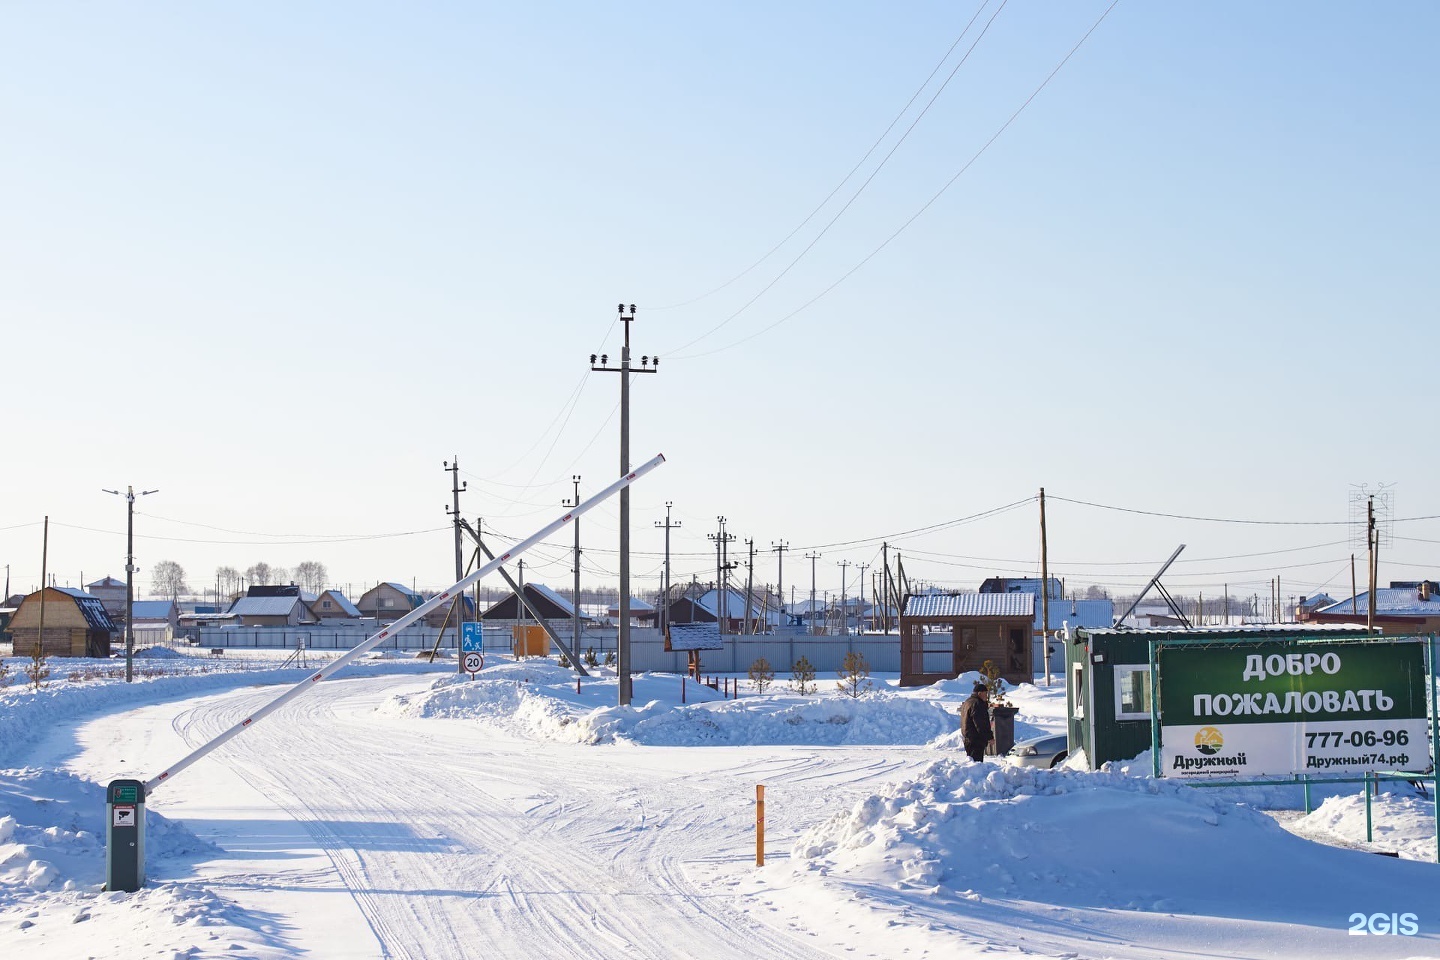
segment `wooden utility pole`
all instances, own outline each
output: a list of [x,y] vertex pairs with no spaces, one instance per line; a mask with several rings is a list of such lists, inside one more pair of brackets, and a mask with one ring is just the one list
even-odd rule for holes
[[1045,680],[1047,688],[1052,684],[1049,650],[1049,597],[1048,552],[1044,487],[1039,490],[1041,547],[1042,557],[1042,653],[1045,665]]
[[37,668],[44,656],[43,644],[44,638],[46,594],[48,586],[48,514],[44,518],[42,538],[42,577],[39,622],[35,660]]
[[1352,578],[1352,617],[1357,612],[1358,594],[1355,565],[1355,555],[1352,553],[1350,560],[1350,566]]
[[822,555],[818,552],[804,554],[805,558],[811,560],[812,564],[812,584],[810,593],[809,614],[807,618],[807,634],[814,635],[813,625],[815,613],[816,585],[816,562]]

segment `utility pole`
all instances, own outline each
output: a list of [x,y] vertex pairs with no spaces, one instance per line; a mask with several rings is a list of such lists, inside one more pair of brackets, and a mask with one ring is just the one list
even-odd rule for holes
[[810,593],[809,616],[807,619],[807,624],[810,628],[807,632],[812,635],[814,634],[813,625],[813,619],[815,615],[816,583],[816,562],[822,555],[818,552],[805,554],[805,558],[811,560],[812,564],[812,584]]
[[735,539],[734,535],[726,533],[727,517],[717,516],[718,528],[717,534],[707,534],[707,537],[716,543],[717,559],[716,596],[716,613],[717,621],[721,635],[725,630],[724,623],[728,615],[728,573],[734,566],[728,562],[727,543]]
[[846,582],[848,570],[848,566],[851,565],[851,561],[846,560],[836,563],[842,568],[842,589],[841,594],[840,617],[842,631],[842,635],[849,636],[848,621],[848,613],[846,605]]
[[755,547],[753,538],[748,538],[744,541],[748,548],[746,599],[746,628],[744,632],[748,635],[753,635],[754,631],[753,627],[754,619],[752,615],[753,588]]
[[865,593],[865,573],[870,565],[866,563],[856,564],[859,568],[859,574],[857,586],[857,628],[863,634],[865,618],[864,615]]
[[1378,551],[1377,534],[1374,509],[1374,495],[1368,497],[1367,512],[1367,540],[1369,547],[1369,591],[1367,601],[1367,633],[1374,635],[1374,616],[1376,601],[1377,557]]
[[777,585],[777,596],[779,601],[782,625],[789,626],[786,617],[786,607],[783,586],[783,553],[789,549],[788,542],[781,540],[772,542],[772,552],[777,553],[778,568]]
[[[574,527],[573,570],[573,612],[572,643],[577,653],[580,651],[581,627],[580,600],[580,521],[578,517],[573,522]],[[562,499],[562,506],[575,507],[580,504],[579,489],[580,475],[571,475],[574,486],[574,499]]]
[[[619,627],[617,639],[617,653],[618,701],[620,706],[629,706],[633,693],[631,672],[630,625],[630,575],[629,530],[630,512],[629,485],[620,490],[619,519],[620,585],[619,594]],[[598,366],[594,353],[590,358],[592,372],[619,372],[621,384],[620,462],[622,478],[630,473],[629,452],[629,387],[632,373],[658,373],[658,357],[643,356],[640,368],[632,367],[630,352],[630,325],[635,319],[635,305],[620,304],[617,309],[624,329],[620,368],[608,367],[608,355],[600,355]]]
[[117,490],[104,489],[103,492],[125,497],[127,504],[127,516],[126,611],[125,619],[126,649],[126,682],[133,682],[133,656],[134,652],[133,613],[134,575],[136,569],[134,564],[133,545],[133,524],[134,504],[138,496],[143,496],[157,493],[159,489],[142,491],[137,495],[132,486],[128,486],[124,495]]
[[665,529],[664,542],[665,559],[664,564],[664,598],[659,617],[659,621],[662,631],[668,626],[668,606],[671,600],[670,530],[682,527],[682,521],[671,521],[672,501],[666,501],[666,516],[664,522],[654,521],[654,527]]
[[882,544],[882,559],[883,565],[882,582],[884,626],[884,632],[888,636],[890,632],[890,604],[891,588],[890,584],[891,576],[888,560],[888,541]]
[[[441,461],[445,471],[452,473],[452,506],[446,508],[446,513],[451,516],[454,530],[455,575],[457,582],[465,576],[459,495],[468,488],[468,481],[461,481],[458,477],[458,454],[449,461]],[[457,595],[452,606],[456,617],[457,624],[463,624],[465,620],[465,608],[463,595]],[[460,628],[457,625],[457,635]]]
[[1352,578],[1352,617],[1355,613],[1357,608],[1358,598],[1358,593],[1355,568],[1355,556],[1352,552],[1350,566]]
[[1050,667],[1049,640],[1049,588],[1048,565],[1048,548],[1046,527],[1045,492],[1042,486],[1039,491],[1042,574],[1042,654],[1045,665],[1045,683],[1048,688],[1052,682]]

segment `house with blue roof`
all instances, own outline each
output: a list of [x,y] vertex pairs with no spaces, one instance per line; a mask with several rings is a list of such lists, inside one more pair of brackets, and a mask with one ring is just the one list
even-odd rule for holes
[[[1440,582],[1425,580],[1421,581],[1392,581],[1388,588],[1377,588],[1374,597],[1374,625],[1390,636],[1410,634],[1440,632]],[[1331,603],[1309,612],[1307,622],[1366,625],[1371,607],[1371,596],[1368,590],[1353,597]]]

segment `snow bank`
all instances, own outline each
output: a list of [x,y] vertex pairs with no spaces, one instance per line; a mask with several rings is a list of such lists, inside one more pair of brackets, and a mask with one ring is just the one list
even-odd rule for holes
[[667,746],[807,744],[825,746],[886,744],[921,744],[958,729],[958,717],[937,704],[873,692],[857,698],[834,696],[776,707],[773,701],[757,699],[728,701],[702,707],[626,712],[620,707],[599,711],[587,720],[599,731],[648,745]]
[[1417,890],[1435,891],[1434,867],[1321,846],[1290,834],[1268,817],[1219,794],[1170,781],[1134,778],[1119,773],[1037,769],[941,760],[912,779],[897,783],[801,836],[794,849],[794,860],[806,870],[845,884],[956,897],[958,902],[1004,899],[1083,907],[1295,922],[1300,919],[1331,927],[1351,912],[1409,910],[1437,919],[1430,895],[1418,899]]
[[869,693],[858,698],[769,696],[725,700],[711,689],[688,681],[681,704],[681,677],[646,673],[634,678],[635,705],[615,706],[616,686],[612,678],[583,681],[577,695],[573,673],[545,660],[529,660],[485,669],[475,680],[457,676],[441,678],[420,694],[393,696],[379,708],[381,713],[414,718],[474,719],[494,725],[520,737],[595,745],[620,741],[654,746],[922,744],[958,729],[958,717],[938,704],[888,693]]
[[[1372,797],[1372,839],[1370,849],[1398,853],[1400,857],[1434,864],[1437,856],[1435,809],[1433,800],[1422,796],[1411,787],[1397,785]],[[1363,846],[1366,842],[1364,793],[1328,797],[1311,813],[1292,822],[1289,827],[1300,835],[1328,840],[1333,838]]]

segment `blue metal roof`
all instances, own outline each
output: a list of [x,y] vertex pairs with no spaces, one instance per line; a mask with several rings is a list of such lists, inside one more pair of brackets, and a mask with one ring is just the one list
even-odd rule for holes
[[[1421,600],[1418,589],[1408,588],[1380,588],[1375,591],[1376,597],[1375,614],[1382,616],[1440,617],[1440,594],[1431,594],[1430,600]],[[1368,615],[1370,607],[1369,591],[1356,595],[1353,610],[1350,598],[1329,604],[1314,611],[1321,614],[1347,614]]]

